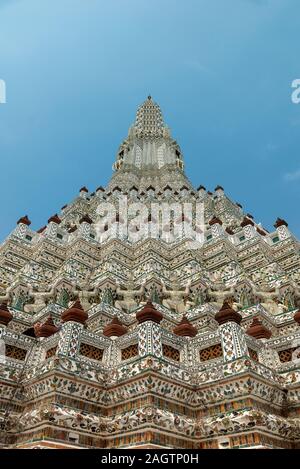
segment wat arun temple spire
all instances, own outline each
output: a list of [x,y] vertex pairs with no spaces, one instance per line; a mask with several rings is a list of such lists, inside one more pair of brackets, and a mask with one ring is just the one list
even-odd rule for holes
[[179,145],[171,136],[170,131],[164,122],[161,110],[158,104],[154,102],[150,95],[145,102],[138,108],[136,116],[135,122],[129,131],[127,139],[124,140],[120,146],[117,155],[117,159],[113,167],[115,171],[109,186],[111,188],[118,186],[123,189],[129,188],[130,184],[137,185],[142,189],[146,189],[151,184],[163,186],[169,184],[176,189],[185,184],[190,188],[192,186],[184,174],[184,165],[182,153]]
[[200,184],[195,189],[185,175],[182,151],[164,122],[159,105],[149,96],[138,109],[135,121],[117,152],[110,182],[91,191],[83,185],[75,197],[54,214],[45,214],[44,226],[32,230],[30,214],[21,216],[10,234],[0,246],[0,448],[181,448],[188,449],[249,448],[300,448],[300,244],[280,213],[271,231],[227,195],[220,184],[210,191]]

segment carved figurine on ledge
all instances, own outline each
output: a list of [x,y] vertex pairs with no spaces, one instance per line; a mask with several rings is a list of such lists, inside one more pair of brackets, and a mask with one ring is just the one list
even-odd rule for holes
[[226,301],[229,306],[236,311],[240,311],[238,310],[242,309],[242,305],[241,303],[236,301],[236,298],[232,296],[232,297],[227,298]]
[[288,307],[281,302],[277,299],[275,298],[272,303],[271,301],[268,303],[261,303],[271,314],[275,315],[284,313],[288,311]]
[[116,285],[117,287],[116,291],[117,295],[123,298],[115,301],[115,307],[122,310],[126,310],[129,313],[138,307],[142,302],[144,300],[145,286],[146,281],[144,280],[141,285],[141,286],[138,290],[134,289],[134,283],[131,281],[128,289],[122,289],[119,281],[116,281]]
[[216,273],[213,277],[213,283],[210,289],[208,289],[208,293],[209,297],[213,299],[215,301],[211,301],[211,303],[216,305],[217,307],[222,306],[223,303],[227,298],[234,297],[235,290],[234,287],[226,287],[225,283],[221,280],[221,277],[217,274]]
[[188,282],[184,290],[178,281],[177,277],[173,276],[171,280],[171,288],[172,289],[168,290],[163,280],[161,280],[162,287],[162,291],[164,298],[162,304],[169,309],[181,314],[183,313],[192,307],[193,303],[189,298],[190,296],[190,291],[191,281]]

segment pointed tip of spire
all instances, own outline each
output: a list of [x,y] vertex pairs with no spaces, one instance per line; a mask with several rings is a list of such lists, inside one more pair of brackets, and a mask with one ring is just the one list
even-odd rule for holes
[[158,104],[154,102],[150,94],[147,99],[140,105],[137,111],[135,123],[134,125],[137,135],[141,137],[163,137],[163,130],[165,126],[161,110]]

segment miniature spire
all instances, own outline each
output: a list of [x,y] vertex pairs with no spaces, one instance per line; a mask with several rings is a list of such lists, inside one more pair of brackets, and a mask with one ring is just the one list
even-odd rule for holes
[[59,328],[55,326],[51,314],[46,321],[43,324],[39,325],[35,332],[37,337],[49,337],[59,331]]
[[117,317],[114,317],[111,322],[104,327],[103,331],[103,335],[107,336],[108,337],[119,337],[127,333],[127,329],[120,321]]
[[261,321],[258,317],[254,317],[252,323],[246,332],[248,335],[253,337],[257,339],[269,339],[272,335],[271,331],[270,331],[263,325]]
[[288,223],[283,219],[279,218],[278,217],[274,225],[275,228],[279,228],[280,226],[284,226],[288,227]]
[[136,314],[136,318],[139,324],[140,324],[147,321],[151,321],[159,324],[163,318],[163,317],[162,313],[155,309],[151,301],[148,301],[146,305]]
[[32,223],[31,222],[26,214],[25,216],[21,217],[17,222],[17,224],[23,224],[28,226]]
[[52,223],[60,224],[61,222],[61,220],[57,214],[54,215],[48,219],[48,223],[54,222]]
[[197,334],[197,330],[191,323],[185,315],[184,315],[181,321],[173,330],[174,334],[179,335],[177,336],[195,337]]
[[79,299],[71,306],[71,307],[65,310],[62,314],[61,318],[63,322],[73,321],[84,325],[86,320],[88,319],[88,314],[83,309]]
[[221,325],[226,323],[229,322],[234,322],[238,324],[240,324],[242,319],[242,316],[236,311],[231,307],[228,299],[225,299],[222,306],[220,310],[215,316],[216,321]]

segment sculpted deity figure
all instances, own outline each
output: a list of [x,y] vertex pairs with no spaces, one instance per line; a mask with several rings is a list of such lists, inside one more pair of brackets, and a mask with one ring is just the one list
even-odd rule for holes
[[225,299],[230,297],[234,297],[234,295],[235,291],[233,286],[226,287],[225,283],[222,281],[221,276],[219,273],[215,272],[212,276],[213,283],[211,287],[208,291],[209,296],[215,300],[214,302],[210,302],[218,306],[222,306],[223,303]]
[[90,299],[93,297],[97,296],[99,290],[97,287],[95,290],[91,291],[84,290],[76,292],[77,294],[78,292],[78,297],[84,310],[88,310],[92,306],[90,302]]
[[82,290],[78,290],[74,289],[72,293],[79,298],[79,299],[84,310],[88,310],[92,305],[93,304],[89,301],[93,298],[97,298],[99,294],[99,287],[96,287],[92,290],[87,290],[87,284],[86,286],[82,286]]
[[266,282],[262,282],[262,283],[258,289],[255,284],[251,282],[253,290],[253,293],[260,298],[265,299],[272,299],[279,295],[279,288],[277,285],[273,287],[272,287]]
[[27,304],[24,306],[24,310],[25,312],[34,313],[39,311],[43,309],[46,305],[46,293],[42,292],[35,292],[31,295],[34,296],[34,303],[32,304]]
[[134,282],[130,279],[127,289],[121,288],[120,282],[116,280],[116,285],[117,287],[116,291],[117,295],[122,297],[124,299],[119,299],[115,301],[115,307],[128,312],[130,312],[138,307],[142,302],[144,300],[145,286],[146,281],[144,280],[141,285],[139,289],[134,289]]
[[26,304],[24,308],[24,312],[35,313],[41,311],[47,304],[48,302],[53,300],[55,302],[56,295],[58,287],[59,281],[58,279],[51,288],[50,291],[34,291],[32,284],[28,284],[29,291],[29,295],[34,298],[34,303],[32,304]]
[[243,305],[239,302],[237,302],[235,297],[232,296],[227,299],[227,301],[228,305],[235,310],[238,311],[242,308]]
[[295,305],[296,307],[300,306],[300,286],[294,281],[291,282],[294,291]]
[[279,287],[277,286],[271,287],[265,282],[261,284],[260,289],[257,288],[255,284],[251,281],[253,294],[260,299],[260,304],[268,311],[272,314],[279,314],[284,312],[288,310],[287,306],[286,306],[279,301],[278,298],[280,295]]
[[73,296],[78,298],[79,299],[84,310],[88,310],[92,306],[93,302],[91,299],[94,299],[94,303],[96,298],[98,298],[99,294],[99,288],[100,287],[96,286],[91,291],[89,288],[91,276],[91,273],[89,273],[84,280],[84,281],[78,284],[78,288],[74,287],[71,292]]
[[0,300],[1,302],[4,301],[10,301],[12,297],[12,295],[10,291],[12,287],[8,287],[7,289],[6,287],[5,294],[0,296]]
[[[196,302],[195,300],[191,298],[190,293],[189,291],[188,295],[186,295],[184,299],[185,309],[184,311],[186,312],[190,310],[191,309],[196,306]],[[190,288],[191,282],[190,280],[187,284],[187,288]]]
[[297,365],[300,361],[300,347],[296,348],[292,354],[292,361],[297,363]]
[[163,280],[161,280],[162,287],[162,291],[164,298],[162,304],[166,307],[177,312],[177,313],[181,314],[188,310],[193,304],[189,297],[190,293],[191,280],[188,281],[184,290],[179,283],[177,275],[173,275],[171,278],[171,288],[172,289],[168,290]]
[[273,314],[281,314],[288,311],[288,307],[277,299],[274,299],[273,302],[268,305],[269,311]]
[[45,292],[34,291],[32,285],[28,284],[29,291],[29,295],[34,298],[34,303],[32,304],[27,304],[23,307],[25,312],[34,313],[41,311],[47,304],[47,300],[51,299],[55,294],[56,288],[56,284],[47,292],[43,291]]

